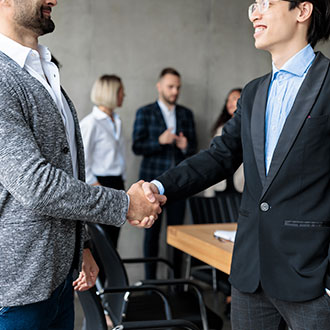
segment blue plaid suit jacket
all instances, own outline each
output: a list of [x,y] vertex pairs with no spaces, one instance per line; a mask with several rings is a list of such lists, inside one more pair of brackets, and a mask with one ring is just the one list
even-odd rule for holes
[[180,105],[176,105],[176,119],[177,125],[176,134],[183,133],[188,140],[188,147],[185,154],[174,145],[160,145],[158,141],[159,136],[167,129],[163,116],[157,102],[138,108],[134,125],[133,136],[133,150],[135,154],[144,156],[140,168],[140,178],[146,181],[150,181],[163,173],[183,160],[196,152],[197,145],[194,120],[192,111]]

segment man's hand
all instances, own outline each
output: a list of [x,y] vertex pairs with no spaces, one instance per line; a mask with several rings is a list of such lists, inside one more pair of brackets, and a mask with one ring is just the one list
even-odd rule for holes
[[186,137],[184,136],[182,132],[181,133],[180,131],[179,136],[176,137],[176,145],[180,150],[184,150],[186,149],[188,145],[188,141]]
[[89,289],[94,286],[99,272],[99,269],[93,257],[89,248],[83,250],[83,258],[82,269],[80,273],[79,272],[79,277],[73,282],[74,290],[79,291],[85,291]]
[[130,203],[129,208],[127,214],[127,219],[130,223],[132,225],[139,227],[150,227],[162,211],[161,206],[166,203],[166,197],[157,193],[153,202],[148,201],[145,196],[144,192],[142,188],[143,180],[139,181],[131,186],[127,193],[130,199]]
[[152,183],[146,182],[145,181],[142,185],[143,191],[146,198],[152,203],[153,203],[156,201],[156,197],[159,193],[159,191],[156,185]]
[[177,136],[176,135],[172,133],[172,128],[170,128],[166,130],[159,136],[158,140],[161,145],[170,144],[172,144],[177,138]]

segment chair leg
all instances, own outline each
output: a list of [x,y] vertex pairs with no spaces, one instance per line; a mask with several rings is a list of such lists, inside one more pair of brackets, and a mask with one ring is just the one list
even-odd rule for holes
[[[191,273],[191,256],[188,254],[184,255],[186,256],[185,259],[186,263],[185,268],[185,277],[186,279],[190,279]],[[184,291],[188,291],[188,285],[184,285]]]
[[214,292],[217,292],[218,290],[217,272],[217,271],[213,266],[212,268],[212,285]]

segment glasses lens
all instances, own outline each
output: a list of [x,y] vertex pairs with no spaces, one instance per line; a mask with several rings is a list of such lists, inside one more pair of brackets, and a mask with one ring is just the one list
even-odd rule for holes
[[250,19],[253,13],[256,9],[257,5],[258,4],[254,3],[250,5],[248,9],[248,16]]
[[260,12],[262,13],[266,12],[269,6],[269,0],[263,0],[260,2],[259,9],[260,7]]

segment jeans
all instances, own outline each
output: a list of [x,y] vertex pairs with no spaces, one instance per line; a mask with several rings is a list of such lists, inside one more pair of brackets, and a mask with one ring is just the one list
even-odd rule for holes
[[0,330],[70,330],[74,330],[74,299],[72,281],[72,271],[63,283],[54,291],[49,299],[39,302],[20,306],[6,307],[0,307]]

